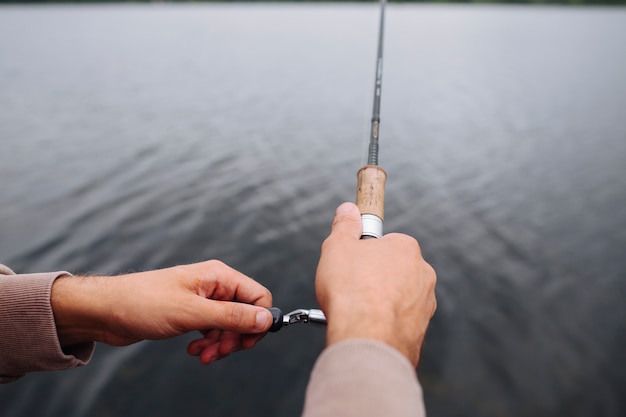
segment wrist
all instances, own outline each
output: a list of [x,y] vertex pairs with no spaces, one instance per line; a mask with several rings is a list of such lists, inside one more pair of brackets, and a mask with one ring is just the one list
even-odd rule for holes
[[105,296],[103,292],[102,277],[90,277],[64,276],[55,280],[52,286],[51,297],[50,301],[53,312],[59,340],[61,346],[65,347],[81,343],[96,341],[101,341],[105,333],[104,318],[108,314],[103,307],[103,300]]
[[418,362],[422,343],[406,337],[403,331],[396,326],[397,320],[392,310],[379,305],[376,309],[368,305],[360,311],[353,306],[348,310],[330,310],[328,314],[327,337],[327,346],[350,340],[370,340],[380,342],[395,349],[408,359],[416,367]]

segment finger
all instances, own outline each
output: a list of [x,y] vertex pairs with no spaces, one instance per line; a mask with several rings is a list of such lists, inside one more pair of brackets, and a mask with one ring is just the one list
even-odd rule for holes
[[199,356],[201,363],[206,365],[212,362],[221,358],[218,351],[219,347],[219,343],[214,343],[202,351]]
[[187,349],[187,353],[192,356],[199,356],[201,352],[215,342],[205,339],[196,339],[198,340],[194,340],[188,344]]
[[331,236],[345,236],[357,239],[361,237],[362,229],[361,216],[359,210],[355,204],[351,203],[342,203],[336,210],[335,217],[332,225]]
[[266,308],[249,305],[244,303],[204,299],[200,299],[198,303],[199,313],[197,317],[201,317],[205,321],[197,327],[216,329],[234,332],[240,334],[254,334],[263,333],[269,330],[273,321],[272,315]]
[[223,332],[219,340],[213,344],[205,348],[200,354],[201,363],[207,364],[213,361],[224,358],[235,352],[241,350],[241,342],[242,336],[236,333],[230,332]]
[[234,352],[241,350],[242,340],[241,342],[242,336],[239,334],[231,332],[224,332],[219,345],[218,351],[221,357],[224,357]]
[[243,335],[242,340],[242,347],[245,349],[250,349],[254,347],[266,334],[267,333],[262,333],[264,334],[252,335]]
[[234,300],[262,307],[269,308],[273,305],[272,295],[270,291],[262,285],[253,279],[247,276],[237,272],[241,277],[236,283],[237,286]]
[[[219,261],[210,261],[212,274],[206,278],[208,278],[206,282],[209,288],[213,288],[208,298],[226,300],[233,300],[268,308],[272,306],[272,295],[270,291],[258,282],[242,273]],[[220,285],[214,288],[214,281],[216,278]]]
[[217,329],[207,329],[200,332],[203,334],[204,338],[210,340],[214,341],[218,340],[222,332],[221,330]]
[[222,340],[219,341],[214,339],[198,339],[190,342],[187,348],[188,354],[195,356],[199,356],[203,350],[218,342],[220,344],[219,351],[220,353],[228,351],[230,353],[244,349],[252,349],[266,334],[260,334],[258,335],[237,335],[238,338],[235,343],[229,347],[227,346],[233,342],[227,342],[224,345]]
[[206,334],[204,338],[194,340],[189,343],[187,350],[190,355],[197,356],[199,355],[201,351],[213,344],[218,342],[223,331],[217,330],[212,330]]

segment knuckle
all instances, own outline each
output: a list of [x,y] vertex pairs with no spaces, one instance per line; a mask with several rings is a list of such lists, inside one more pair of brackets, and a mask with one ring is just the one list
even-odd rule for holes
[[435,289],[437,281],[437,275],[435,269],[429,264],[425,262],[424,263],[424,269],[423,278],[426,284],[428,289],[434,294]]
[[413,250],[417,250],[421,256],[421,249],[419,244],[417,240],[413,237],[405,234],[399,233],[393,233],[386,235],[394,239],[399,244],[405,247]]
[[322,242],[321,249],[323,251],[327,251],[333,246],[334,240],[332,236],[333,235],[329,236]]
[[437,280],[437,274],[433,266],[428,263],[426,261],[425,263],[427,270],[427,274],[429,278],[429,280],[434,284],[432,285],[436,284]]
[[262,294],[261,298],[268,301],[270,305],[273,305],[273,298],[272,294],[270,290],[264,287],[263,286]]
[[206,276],[216,277],[222,275],[224,270],[227,266],[222,261],[215,259],[212,259],[196,264],[201,268],[197,268],[196,272],[200,273],[201,275]]
[[207,267],[214,269],[222,269],[226,267],[226,265],[221,261],[216,259],[212,259],[205,262]]

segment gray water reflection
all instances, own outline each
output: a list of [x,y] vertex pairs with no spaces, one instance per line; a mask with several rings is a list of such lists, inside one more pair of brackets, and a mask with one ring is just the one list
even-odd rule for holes
[[[376,5],[209,5],[7,6],[0,9],[0,259],[20,271],[69,270],[74,272],[113,273],[219,258],[264,283],[283,308],[315,304],[313,278],[319,250],[336,205],[355,196],[355,174],[365,153],[375,50],[377,11]],[[391,4],[388,11],[380,159],[389,174],[385,230],[411,233],[421,241],[425,255],[438,271],[439,310],[431,326],[420,371],[429,413],[440,416],[623,416],[626,410],[622,394],[626,381],[625,251],[626,247],[626,124],[623,117],[626,106],[626,11],[618,8],[412,6]],[[116,350],[100,345],[90,366],[57,374],[35,374],[0,389],[0,416],[211,415],[298,415],[311,365],[324,344],[322,331],[297,327],[268,337],[256,348],[204,368],[184,353],[189,336]]]

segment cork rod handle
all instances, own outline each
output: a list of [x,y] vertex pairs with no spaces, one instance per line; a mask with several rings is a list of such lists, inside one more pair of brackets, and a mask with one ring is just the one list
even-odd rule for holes
[[[364,227],[364,236],[368,235],[372,237],[381,237],[382,233],[382,224],[384,217],[384,196],[386,177],[386,173],[383,169],[376,165],[366,165],[359,170],[357,176],[358,184],[356,202],[362,216]],[[380,226],[377,226],[375,231],[370,232],[367,223],[369,223],[373,215],[379,219]]]

